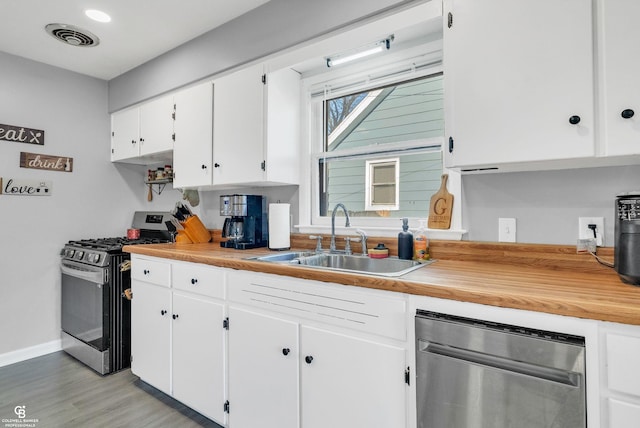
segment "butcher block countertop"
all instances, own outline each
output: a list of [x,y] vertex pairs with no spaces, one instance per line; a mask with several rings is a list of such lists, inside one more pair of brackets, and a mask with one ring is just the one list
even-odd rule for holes
[[[514,244],[459,241],[431,241],[430,252],[436,262],[397,278],[390,278],[339,272],[299,266],[291,266],[274,263],[245,260],[249,257],[274,253],[266,248],[241,251],[221,248],[214,232],[214,242],[201,244],[158,244],[125,246],[124,251],[136,254],[211,265],[220,267],[258,272],[425,296],[598,320],[640,325],[640,288],[622,283],[614,270],[597,263],[591,255],[576,254],[575,247],[539,244]],[[311,249],[314,244],[305,236],[293,235],[291,244],[293,249]],[[395,252],[394,238],[370,238],[369,243],[385,242],[392,256]],[[599,255],[606,260],[613,261],[613,248],[599,249]],[[360,248],[355,246],[354,253]]]

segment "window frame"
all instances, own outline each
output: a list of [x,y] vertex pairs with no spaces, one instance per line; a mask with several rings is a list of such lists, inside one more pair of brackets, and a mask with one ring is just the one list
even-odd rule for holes
[[[319,160],[358,154],[358,150],[343,150],[338,153],[324,152],[325,131],[323,101],[358,91],[371,90],[385,86],[440,73],[443,73],[441,45],[435,44],[432,51],[432,45],[426,46],[417,60],[415,56],[402,59],[395,58],[393,64],[382,64],[378,67],[355,67],[353,73],[345,68],[337,74],[316,74],[302,78],[303,90],[302,102],[303,122],[303,140],[307,142],[300,161],[301,171],[308,171],[302,178],[300,189],[300,221],[296,227],[300,233],[327,233],[330,227],[330,216],[320,216],[319,201],[320,186],[319,179]],[[461,189],[461,176],[459,172],[445,168],[443,153],[442,160],[442,171],[449,175],[448,189],[454,196],[455,200],[451,228],[447,230],[430,231],[430,237],[436,239],[460,240],[466,231],[462,230]],[[396,236],[401,219],[391,218],[357,217],[356,225],[374,236]],[[389,156],[394,156],[393,151],[415,150],[420,147],[436,148],[441,151],[445,145],[445,135],[432,138],[389,144]],[[419,227],[419,220],[426,220],[428,212],[424,217],[408,219],[411,230]],[[344,233],[338,225],[338,233]]]

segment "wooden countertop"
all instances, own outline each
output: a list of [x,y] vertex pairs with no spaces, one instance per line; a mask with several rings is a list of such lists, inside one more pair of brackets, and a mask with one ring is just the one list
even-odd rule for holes
[[[228,268],[289,276],[306,279],[475,303],[636,325],[640,325],[640,288],[622,283],[613,270],[597,264],[591,256],[575,256],[575,248],[548,245],[496,244],[461,242],[432,242],[431,249],[436,262],[398,278],[389,278],[339,272],[264,262],[244,260],[249,257],[271,253],[268,249],[238,250],[220,248],[219,242],[202,244],[158,244],[127,246],[123,249],[130,253],[205,264]],[[612,256],[612,249],[604,253]]]

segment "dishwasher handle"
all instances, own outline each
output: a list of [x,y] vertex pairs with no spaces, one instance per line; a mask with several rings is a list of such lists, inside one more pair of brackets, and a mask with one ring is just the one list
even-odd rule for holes
[[541,366],[487,354],[445,345],[420,340],[420,352],[429,353],[464,361],[482,366],[524,375],[530,376],[549,381],[562,384],[573,387],[580,387],[580,382],[581,374],[551,367]]

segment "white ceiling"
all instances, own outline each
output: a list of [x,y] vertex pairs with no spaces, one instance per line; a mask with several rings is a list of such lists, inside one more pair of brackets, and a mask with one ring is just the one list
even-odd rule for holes
[[[267,2],[268,0],[113,0],[106,1],[92,0],[1,0],[2,22],[0,26],[0,51],[16,55],[102,79],[109,80]],[[100,44],[94,47],[74,47],[58,41],[47,33],[43,28],[50,23],[70,24],[91,32],[100,39]],[[83,12],[87,9],[100,9],[112,17],[111,23],[100,23],[87,18]]]

